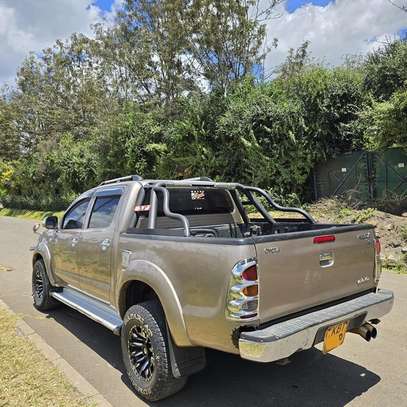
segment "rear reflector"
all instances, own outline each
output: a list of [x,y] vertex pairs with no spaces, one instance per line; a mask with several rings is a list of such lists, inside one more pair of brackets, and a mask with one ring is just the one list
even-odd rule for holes
[[314,237],[313,242],[315,244],[320,244],[324,243],[333,242],[337,239],[336,238],[334,235],[324,235],[320,236]]

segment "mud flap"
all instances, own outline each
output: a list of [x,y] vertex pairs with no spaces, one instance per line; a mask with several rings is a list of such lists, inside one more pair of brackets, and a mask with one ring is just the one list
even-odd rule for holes
[[178,347],[173,340],[167,325],[167,333],[171,365],[173,376],[177,378],[190,375],[195,373],[201,370],[206,366],[206,362],[205,349],[201,347]]

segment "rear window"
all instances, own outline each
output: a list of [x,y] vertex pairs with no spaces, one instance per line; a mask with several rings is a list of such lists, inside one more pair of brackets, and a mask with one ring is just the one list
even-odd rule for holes
[[[233,211],[234,207],[233,203],[229,194],[226,190],[206,187],[207,188],[178,188],[168,188],[170,197],[170,201],[169,205],[172,212],[179,213],[185,215],[230,213]],[[163,207],[163,195],[158,191],[158,207],[157,216],[164,216]],[[143,205],[148,205],[150,202],[150,191],[148,190],[143,201]]]

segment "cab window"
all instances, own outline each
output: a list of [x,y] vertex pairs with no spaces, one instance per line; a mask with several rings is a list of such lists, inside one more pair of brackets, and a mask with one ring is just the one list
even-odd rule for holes
[[65,229],[80,229],[82,228],[86,213],[90,200],[86,199],[79,202],[70,209],[66,214],[64,218],[62,228]]

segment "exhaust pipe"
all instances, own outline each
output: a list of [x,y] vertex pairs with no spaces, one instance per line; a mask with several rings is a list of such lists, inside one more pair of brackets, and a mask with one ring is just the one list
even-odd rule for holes
[[377,336],[377,332],[376,328],[369,323],[366,323],[361,326],[351,331],[354,333],[358,334],[368,342],[372,339],[376,338]]
[[377,337],[377,330],[374,326],[369,323],[365,323],[364,326],[366,326],[366,327],[369,331],[371,335],[371,338],[374,339]]

